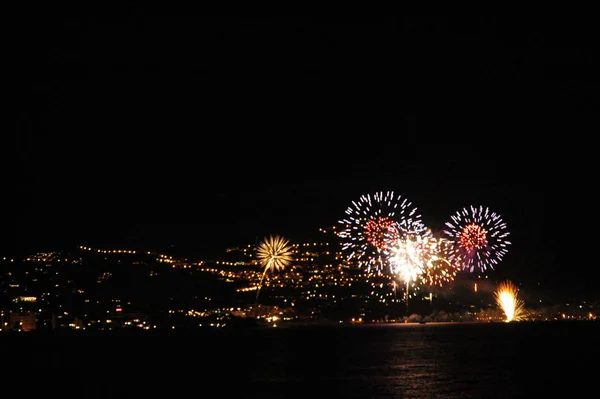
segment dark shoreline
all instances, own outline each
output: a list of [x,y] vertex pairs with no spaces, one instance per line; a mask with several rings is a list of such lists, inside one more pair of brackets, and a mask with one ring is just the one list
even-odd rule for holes
[[248,333],[268,330],[289,329],[307,329],[368,328],[399,328],[449,326],[488,325],[521,326],[548,326],[552,325],[563,326],[600,326],[600,320],[554,320],[552,321],[540,321],[500,322],[480,322],[476,321],[462,322],[433,322],[421,323],[417,322],[407,323],[400,322],[396,323],[345,323],[323,322],[282,323],[276,326],[268,325],[217,328],[213,327],[199,328],[187,328],[142,330],[135,328],[128,329],[124,328],[108,331],[64,329],[50,330],[12,331],[0,331],[0,343],[2,338],[15,337],[25,337],[48,336],[60,337],[87,336],[159,336],[163,337],[189,335],[215,335]]

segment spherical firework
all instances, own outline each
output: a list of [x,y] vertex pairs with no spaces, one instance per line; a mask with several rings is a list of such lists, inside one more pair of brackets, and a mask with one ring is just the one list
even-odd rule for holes
[[264,267],[265,271],[270,270],[279,270],[288,266],[292,260],[292,248],[289,244],[288,240],[277,235],[271,235],[260,243],[256,249],[256,255],[259,263]]
[[338,222],[342,225],[342,229],[338,235],[342,242],[342,250],[348,253],[348,260],[356,261],[360,267],[366,267],[370,271],[371,267],[376,266],[381,271],[384,261],[383,257],[389,243],[404,234],[417,232],[426,229],[421,221],[421,216],[408,200],[399,195],[395,195],[394,192],[378,192],[372,195],[367,194],[360,197],[358,201],[353,201],[351,206],[347,208],[345,212],[347,216]]
[[524,302],[518,298],[518,289],[511,281],[507,281],[499,283],[496,291],[494,293],[494,297],[497,305],[503,312],[506,318],[506,322],[523,320],[525,316]]
[[451,222],[445,223],[449,230],[443,230],[452,247],[448,258],[450,262],[457,265],[463,270],[471,272],[477,271],[483,272],[499,263],[507,251],[507,247],[511,244],[506,239],[510,233],[506,229],[506,225],[500,216],[487,208],[470,206],[470,208],[464,208],[451,217]]
[[272,235],[265,239],[256,247],[256,254],[258,262],[262,265],[264,269],[259,283],[259,287],[257,293],[257,300],[264,277],[268,271],[279,270],[288,266],[293,260],[293,252],[288,240],[278,235]]

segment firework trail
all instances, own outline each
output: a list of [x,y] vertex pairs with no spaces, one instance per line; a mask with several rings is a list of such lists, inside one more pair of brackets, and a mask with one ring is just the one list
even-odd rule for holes
[[423,272],[420,277],[423,285],[436,286],[442,287],[444,284],[452,282],[455,278],[459,270],[456,264],[449,261],[448,256],[452,247],[450,242],[442,238],[429,237],[428,244],[426,247],[427,253],[427,260],[425,264]]
[[262,265],[264,269],[260,280],[257,292],[256,299],[257,301],[262,285],[263,279],[268,271],[276,271],[287,267],[292,261],[292,248],[289,244],[288,240],[278,235],[271,235],[267,238],[266,236],[256,249],[256,254],[258,262]]
[[443,231],[451,245],[451,249],[448,257],[449,261],[464,270],[471,272],[477,271],[483,272],[498,264],[507,252],[507,247],[511,244],[506,239],[510,233],[506,229],[506,225],[500,216],[487,208],[470,206],[470,208],[463,208],[451,217],[451,221],[446,223],[448,229]]
[[353,201],[351,206],[347,208],[345,212],[347,216],[339,222],[343,227],[338,236],[342,241],[342,250],[346,252],[348,260],[356,261],[360,267],[366,267],[369,272],[373,266],[381,273],[385,260],[385,254],[390,243],[407,234],[412,234],[420,232],[426,228],[421,221],[421,215],[417,213],[417,208],[412,207],[411,202],[401,196],[389,191],[363,195],[357,201]]
[[494,293],[494,297],[497,305],[503,312],[506,318],[505,322],[518,321],[522,320],[525,316],[524,302],[518,298],[518,289],[511,281],[504,281],[499,284],[496,291]]

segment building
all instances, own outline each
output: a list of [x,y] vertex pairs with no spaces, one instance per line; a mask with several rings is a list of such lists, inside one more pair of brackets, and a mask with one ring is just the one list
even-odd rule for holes
[[34,313],[24,312],[26,313],[18,313],[12,312],[9,317],[8,325],[7,326],[7,330],[18,331],[30,331],[36,329],[36,317]]

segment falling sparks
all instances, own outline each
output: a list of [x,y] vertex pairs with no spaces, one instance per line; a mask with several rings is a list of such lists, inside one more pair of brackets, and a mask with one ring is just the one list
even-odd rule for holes
[[453,282],[459,270],[458,266],[448,260],[448,255],[450,251],[450,243],[444,239],[429,238],[428,251],[428,259],[425,265],[421,278],[422,282],[426,285],[442,287],[444,284]]

